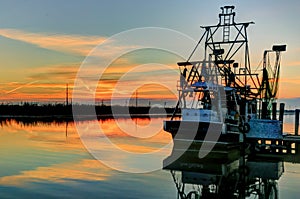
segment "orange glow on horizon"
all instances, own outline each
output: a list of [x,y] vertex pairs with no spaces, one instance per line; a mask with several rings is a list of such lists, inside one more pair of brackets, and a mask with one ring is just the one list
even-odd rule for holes
[[[134,119],[111,119],[96,121],[83,121],[82,123],[98,123],[106,136],[114,143],[121,148],[127,151],[143,153],[158,150],[153,146],[148,148],[147,143],[156,143],[161,146],[169,143],[171,139],[170,134],[164,132],[160,124],[162,119],[149,119],[136,118]],[[24,136],[32,141],[25,145],[29,144],[33,146],[55,151],[76,149],[85,150],[85,148],[81,141],[74,122],[50,123],[36,122],[38,123],[25,125],[24,123],[13,120],[8,120],[1,125],[4,131],[13,135],[17,133],[23,132],[22,137]],[[138,128],[153,128],[149,125],[152,120],[155,125],[160,127],[160,130],[153,135],[146,139],[143,139],[132,137],[136,132],[131,132],[129,133],[118,125],[137,125]],[[93,129],[90,134],[91,138],[96,139],[101,135],[97,133],[99,129]],[[135,130],[135,126],[131,129]],[[147,133],[145,130],[143,134]],[[76,124],[80,125],[80,122]],[[153,132],[149,129],[150,132]]]
[[[178,75],[171,74],[168,70],[162,71],[155,64],[133,71],[137,67],[144,64],[133,60],[139,58],[132,55],[124,55],[116,60],[108,67],[107,67],[97,83],[95,94],[97,102],[103,100],[108,101],[112,99],[112,93],[123,93],[122,98],[126,98],[130,99],[135,98],[134,94],[136,89],[131,90],[135,84],[141,85],[138,91],[138,99],[156,100],[160,99],[177,100],[176,94],[161,86],[156,86],[150,82],[167,82],[172,88],[176,89],[176,82],[179,78]],[[35,68],[28,78],[29,82],[25,83],[14,82],[0,83],[0,101],[10,102],[9,101],[21,102],[25,101],[44,102],[64,102],[66,98],[66,85],[68,82],[69,88],[69,100],[72,96],[73,85],[81,63],[72,63],[70,64],[64,64]],[[22,41],[35,44],[41,47],[71,52],[74,46],[79,48],[84,47],[84,52],[93,46],[105,39],[95,37],[88,39],[85,37],[80,37],[64,35],[55,35],[44,41],[43,40],[48,35],[28,33],[16,30],[6,29],[0,29],[0,35]],[[279,94],[280,98],[295,98],[300,96],[298,90],[300,82],[298,75],[292,71],[299,65],[299,61],[291,61],[283,64],[281,70],[290,76],[288,78],[284,76],[279,80]],[[80,95],[82,99],[91,101],[95,99],[84,99],[88,96],[91,96],[91,91],[82,88]],[[169,71],[173,70],[179,72],[175,62],[170,64],[164,63],[170,67]],[[119,82],[127,87],[115,88]],[[112,46],[110,54],[117,49]],[[61,41],[62,47],[55,45]],[[125,76],[128,79],[122,80]],[[93,75],[93,70],[89,72]],[[97,66],[94,67],[96,72]]]

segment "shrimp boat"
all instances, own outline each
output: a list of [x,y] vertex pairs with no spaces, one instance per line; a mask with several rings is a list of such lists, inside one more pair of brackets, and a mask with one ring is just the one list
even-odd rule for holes
[[[174,145],[172,154],[174,158],[184,154],[193,154],[199,157],[199,150],[205,154],[217,152],[222,156],[229,156],[229,154],[222,154],[223,149],[233,148],[235,149],[245,142],[251,142],[251,139],[278,139],[282,138],[282,121],[277,119],[276,103],[280,68],[281,52],[286,51],[286,45],[275,45],[269,50],[264,51],[261,66],[251,67],[247,29],[255,22],[245,22],[239,23],[235,22],[236,13],[234,11],[235,6],[223,6],[219,15],[219,21],[217,25],[207,26],[201,26],[204,32],[196,46],[186,61],[178,63],[180,74],[180,79],[177,83],[177,87],[179,99],[174,112],[170,120],[164,121],[163,129],[172,135]],[[166,161],[164,165],[168,165],[172,160]],[[177,115],[181,111],[181,117]]]

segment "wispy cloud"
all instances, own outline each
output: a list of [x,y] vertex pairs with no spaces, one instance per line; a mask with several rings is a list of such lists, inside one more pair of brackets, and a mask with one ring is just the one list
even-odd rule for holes
[[23,88],[31,85],[37,82],[38,81],[33,81],[28,83],[27,83],[19,86],[13,89],[6,91],[5,94],[9,94]]
[[[141,86],[150,82],[156,81],[158,84],[163,83],[167,83],[170,85],[176,85],[176,80],[177,74],[174,73],[176,66],[169,68],[164,68],[153,65],[142,65],[152,61],[154,63],[158,62],[170,66],[170,60],[174,61],[174,57],[166,59],[164,55],[161,51],[152,51],[148,50],[126,54],[119,55],[120,52],[132,52],[137,46],[121,39],[120,41],[109,39],[99,36],[70,35],[62,34],[35,33],[14,29],[0,29],[0,36],[34,45],[41,48],[54,50],[59,52],[70,53],[74,55],[86,56],[99,44],[104,44],[95,50],[88,59],[83,62],[85,70],[79,70],[81,67],[81,63],[66,63],[62,64],[36,67],[34,70],[24,71],[28,74],[23,83],[18,82],[4,85],[0,85],[0,90],[2,93],[0,100],[26,100],[31,99],[40,101],[39,99],[49,100],[58,99],[64,99],[65,92],[64,91],[66,83],[72,84],[77,76],[77,72],[81,71],[78,77],[83,79],[81,86],[82,90],[81,96],[85,96],[85,92],[89,92],[96,89],[96,96],[102,99],[110,98],[115,86],[117,82],[122,81],[126,89],[120,88],[123,92],[127,91],[129,95],[133,92],[132,88],[137,84]],[[143,97],[153,98],[157,98],[156,93],[160,91],[165,95],[165,91],[150,89],[148,85],[149,92],[143,92]],[[110,61],[112,62],[106,69],[105,67]],[[102,73],[101,77],[96,75]]]
[[34,170],[23,171],[19,174],[10,176],[5,176],[0,178],[0,184],[3,185],[24,186],[26,182],[35,182],[48,181],[58,183],[65,183],[71,180],[78,180],[97,181],[101,181],[106,179],[110,177],[108,169],[102,165],[96,160],[85,159],[80,162],[74,164],[70,163],[66,163],[58,164],[47,167],[39,167]]
[[286,83],[292,85],[290,84],[299,85],[300,83],[300,82],[299,78],[280,78],[280,83]]
[[[97,74],[97,66],[93,67],[88,70],[86,75],[91,75],[91,78],[88,78],[83,81],[79,78],[80,84],[76,86],[77,91],[76,93],[82,98],[88,97],[89,99],[91,93],[95,92],[97,98],[102,99],[110,99],[114,93],[115,97],[130,98],[131,94],[135,92],[137,85],[139,88],[140,98],[161,98],[161,94],[166,98],[174,98],[174,95],[163,86],[168,84],[167,88],[175,88],[177,77],[176,71],[165,68],[161,68],[155,65],[146,65],[135,70],[136,65],[131,65],[131,63],[123,63],[119,65],[117,64],[107,68],[102,75],[97,78],[92,74]],[[63,101],[65,97],[66,84],[69,84],[70,97],[73,92],[73,84],[80,66],[76,63],[53,65],[37,68],[35,70],[31,75],[26,78],[29,81],[4,83],[0,84],[0,89],[2,94],[0,94],[0,101],[18,101],[22,100],[47,101]]]
[[300,61],[291,61],[287,62],[281,65],[284,66],[286,66],[293,67],[291,66],[298,67],[300,66]]
[[105,37],[97,36],[70,35],[64,34],[39,33],[26,32],[26,31],[14,29],[0,29],[0,35],[10,39],[17,40],[35,45],[42,48],[68,53],[73,53],[79,55],[85,56],[97,45],[101,43],[106,39]]
[[66,64],[61,64],[45,66],[40,67],[35,69],[28,77],[29,80],[36,81],[36,80],[41,81],[46,80],[54,82],[62,82],[60,81],[66,82],[74,80],[74,77],[75,79],[77,73],[80,66],[80,63],[64,63]]
[[[63,64],[44,66],[40,67],[31,72],[29,76],[25,78],[25,80],[18,82],[6,82],[0,83],[0,101],[20,101],[24,100],[45,101],[50,101],[63,99],[65,96],[66,85],[68,82],[70,90],[69,91],[71,95],[73,81],[74,81],[77,71],[80,65],[79,63],[67,63]],[[24,72],[26,73],[26,68]]]
[[[55,101],[61,101],[64,99],[65,95],[66,84],[61,82],[56,83],[47,81],[33,81],[28,83],[20,82],[16,82],[4,84],[1,84],[0,87],[1,92],[0,97],[0,101]],[[70,88],[70,92],[71,94],[71,90]]]

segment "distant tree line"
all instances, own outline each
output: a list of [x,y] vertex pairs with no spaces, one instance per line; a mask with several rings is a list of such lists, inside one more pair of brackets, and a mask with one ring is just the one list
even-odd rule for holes
[[76,113],[73,115],[84,116],[92,115],[96,114],[99,117],[122,116],[126,115],[130,116],[137,115],[147,115],[151,114],[155,115],[164,114],[170,114],[174,112],[174,108],[151,107],[147,106],[138,107],[132,106],[112,106],[114,107],[103,105],[104,104],[95,106],[82,104],[82,105],[49,104],[26,103],[20,104],[0,104],[0,117],[5,118],[26,116],[37,117],[54,118],[73,119],[72,105],[74,109],[75,107]]

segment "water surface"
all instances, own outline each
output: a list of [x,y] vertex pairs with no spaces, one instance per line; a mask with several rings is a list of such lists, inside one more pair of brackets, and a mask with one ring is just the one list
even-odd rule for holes
[[[135,174],[116,171],[106,166],[89,154],[83,145],[76,131],[74,123],[45,123],[25,124],[11,120],[2,123],[0,129],[0,198],[87,198],[174,198],[176,195],[172,180],[168,172],[160,170],[142,174]],[[152,151],[157,149],[170,141],[169,135],[164,133],[159,133],[153,137],[143,140],[135,139],[120,130],[116,125],[115,120],[101,120],[100,123],[105,130],[106,135],[114,142],[124,150],[141,153]],[[147,125],[149,119],[134,119],[140,125]],[[131,120],[121,119],[121,123],[131,122]],[[121,159],[114,160],[122,164]],[[160,119],[153,119],[160,123]],[[88,122],[97,122],[99,121],[85,121]]]
[[[134,120],[128,119],[118,119],[118,121],[112,119],[96,121],[86,121],[79,124],[60,122],[45,123],[41,122],[29,123],[16,122],[15,120],[2,121],[0,128],[0,198],[122,198],[177,198],[177,192],[172,178],[168,171],[160,169],[151,172],[135,174],[117,171],[107,166],[100,161],[96,159],[90,154],[82,143],[76,129],[76,125],[86,125],[90,123],[100,125],[104,130],[105,136],[109,138],[113,144],[125,151],[132,153],[150,153],[158,150],[170,143],[171,139],[170,135],[161,130],[162,118],[146,119],[139,118]],[[300,191],[300,165],[291,163],[285,163],[285,171],[278,182],[279,194],[280,198],[298,198]],[[293,116],[285,116],[284,132],[293,132]],[[126,157],[118,157],[118,154],[113,154],[115,163],[125,167],[130,165]],[[153,132],[140,130],[148,126],[153,121],[155,128],[160,127]],[[101,135],[96,134],[91,128],[88,135],[92,139],[101,139]],[[107,151],[108,157],[112,148],[103,145],[102,151]],[[122,130],[125,125],[130,126],[130,135]],[[160,159],[166,157],[170,151],[166,150],[161,154]],[[146,164],[151,164],[152,160],[150,158]],[[133,138],[135,136],[144,138]]]

